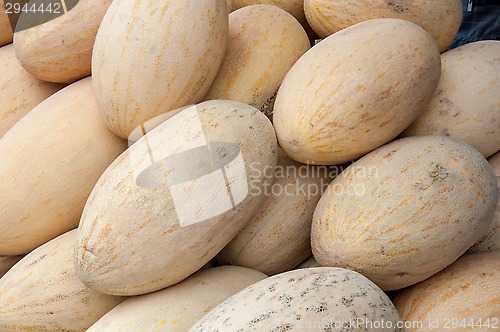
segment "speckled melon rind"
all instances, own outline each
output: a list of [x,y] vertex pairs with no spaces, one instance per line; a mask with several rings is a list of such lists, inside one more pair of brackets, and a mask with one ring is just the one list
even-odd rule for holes
[[[350,327],[356,329],[367,327],[367,331],[401,331],[396,326],[400,320],[399,314],[385,293],[361,274],[348,270],[337,268],[322,267],[294,270],[273,276],[246,288],[228,299],[212,310],[195,324],[189,331],[194,332],[200,332],[293,331],[341,331]],[[370,328],[368,321],[380,323],[383,319],[386,323],[385,328]]]

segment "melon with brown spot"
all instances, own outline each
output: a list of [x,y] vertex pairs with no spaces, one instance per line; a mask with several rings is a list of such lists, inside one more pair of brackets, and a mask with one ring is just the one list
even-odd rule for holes
[[489,40],[470,43],[446,52],[442,54],[442,72],[440,81],[435,94],[422,114],[402,133],[406,136],[445,135],[455,139],[463,141],[471,145],[481,152],[486,158],[500,150],[500,41]]
[[[497,203],[495,213],[490,227],[485,236],[468,250],[467,253],[472,253],[488,251],[500,250],[500,197]],[[500,194],[500,152],[498,152],[487,160],[492,168],[496,176],[497,182],[497,188]]]
[[46,99],[15,124],[0,140],[0,209],[0,255],[17,255],[27,253],[57,236],[78,226],[78,222],[89,194],[102,173],[116,157],[126,149],[126,142],[115,135],[105,126],[99,113],[92,88],[91,77],[72,84]]
[[[497,330],[500,326],[500,251],[494,251],[463,256],[447,268],[426,280],[420,283],[399,292],[394,299],[394,304],[409,327],[406,331],[445,331],[449,330],[458,331],[490,331]],[[420,327],[415,322],[421,322]]]
[[407,21],[386,18],[363,22],[330,36],[314,46],[299,59],[287,74],[278,92],[274,108],[273,119],[280,146],[288,156],[300,162],[333,165],[351,161],[392,140],[417,118],[432,97],[440,77],[440,55],[430,35],[417,25]]
[[432,0],[304,0],[304,7],[305,13],[309,23],[318,36],[324,38],[334,33],[363,21],[380,18],[394,18],[406,20],[417,24],[429,32],[438,46],[440,52],[446,51],[456,36],[462,21],[462,0],[442,0],[438,1]]
[[246,103],[259,109],[267,115],[271,115],[276,93],[286,74],[292,66],[310,47],[309,40],[305,31],[293,16],[278,7],[270,5],[253,5],[236,10],[229,15],[229,33],[228,46],[225,56],[218,73],[205,98],[206,100],[217,99],[235,100]]
[[163,1],[151,0],[115,0],[106,13],[97,35],[92,60],[92,72],[94,79],[94,86],[99,106],[110,129],[120,137],[127,138],[134,129],[154,117],[164,113],[175,115],[172,111],[181,107],[200,102],[214,80],[223,58],[226,48],[228,24],[227,4],[225,0],[167,0]]
[[42,81],[34,77],[21,67],[15,55],[14,46],[11,44],[0,48],[0,71],[2,74],[0,77],[0,91],[2,91],[2,102],[0,110],[0,138],[19,120],[41,102],[63,87],[63,85]]
[[[49,11],[48,6],[49,2],[43,2],[45,11],[29,12],[24,12],[20,15],[14,36],[14,44],[17,57],[22,66],[30,73],[41,80],[60,83],[72,83],[91,74],[91,59],[95,38],[100,24],[112,0],[80,0],[63,15],[64,7],[54,7],[60,3],[52,3],[53,8]],[[42,15],[53,16],[56,10],[62,14],[56,18],[45,23],[19,31],[21,27],[29,27],[32,20],[38,21]]]
[[241,290],[267,277],[265,274],[251,269],[235,266],[223,266],[200,271],[194,274],[187,279],[175,285],[153,293],[133,297],[120,304],[105,315],[86,332],[126,331],[137,332],[163,331],[176,332],[185,332],[201,318],[220,303]]
[[75,273],[72,256],[77,234],[77,230],[72,230],[50,241],[28,254],[11,269],[0,280],[0,330],[16,332],[23,331],[84,331],[126,298],[100,294],[90,289],[80,282]]
[[278,159],[278,164],[275,171],[275,181],[272,186],[264,189],[267,198],[252,219],[216,257],[221,264],[229,264],[248,267],[272,275],[290,270],[311,255],[310,241],[311,223],[314,210],[323,192],[336,174],[336,169],[323,166],[315,166],[300,164],[291,160],[280,152]]
[[[277,144],[272,124],[260,111],[248,105],[233,101],[216,100],[205,102],[184,110],[161,124],[135,143],[104,172],[90,196],[80,221],[78,241],[75,253],[75,265],[79,276],[85,284],[104,293],[123,295],[139,295],[170,286],[186,278],[212,259],[247,223],[264,200],[263,188],[270,185],[274,179],[262,175],[265,169],[274,169],[277,157]],[[260,190],[260,194],[253,192],[254,188]]]
[[[385,293],[372,282],[357,272],[339,268],[322,267],[294,270],[273,276],[252,285],[234,295],[216,307],[196,323],[189,331],[193,332],[276,331],[342,331],[346,330],[367,331],[402,331],[397,326],[400,317],[395,307]],[[375,324],[385,321],[383,326]]]
[[349,167],[330,184],[315,210],[312,227],[312,251],[320,266],[337,266],[356,270],[369,278],[385,290],[395,290],[417,283],[433,275],[452,263],[485,234],[491,224],[498,197],[496,180],[492,170],[485,158],[475,149],[463,142],[457,142],[447,137],[427,136],[401,139],[386,145],[365,156]]

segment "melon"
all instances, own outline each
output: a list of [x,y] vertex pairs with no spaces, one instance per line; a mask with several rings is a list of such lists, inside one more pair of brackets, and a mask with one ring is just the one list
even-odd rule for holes
[[248,105],[233,101],[206,101],[184,110],[148,132],[112,163],[99,180],[89,198],[80,221],[78,240],[75,252],[75,265],[80,278],[87,286],[104,293],[119,295],[139,295],[171,286],[185,279],[215,257],[252,217],[265,198],[262,187],[269,186],[275,178],[262,175],[265,169],[274,169],[277,157],[277,144],[271,122],[260,111]]
[[420,0],[416,1],[412,0],[304,0],[304,9],[307,20],[313,29],[322,39],[334,33],[363,21],[380,18],[394,18],[406,20],[419,25],[427,31],[433,37],[441,53],[446,51],[456,36],[462,21],[462,0]]
[[[470,248],[466,253],[473,253],[478,252],[500,250],[500,198],[497,202],[496,209],[494,215],[493,220],[489,229],[486,233],[484,237]],[[496,176],[497,182],[497,188],[500,196],[500,153],[496,153],[496,154],[489,158],[488,161],[494,172]]]
[[363,22],[330,36],[314,46],[299,59],[287,74],[278,92],[274,107],[273,120],[280,146],[288,156],[299,162],[326,165],[337,165],[354,160],[390,141],[398,135],[417,118],[432,97],[440,76],[440,55],[430,35],[417,25],[407,21],[386,18]]
[[360,274],[346,269],[327,267],[294,270],[273,276],[251,285],[223,302],[200,319],[189,331],[193,332],[276,331],[384,331],[402,331],[400,317],[395,307],[385,293],[368,279]]
[[420,283],[399,292],[393,300],[396,307],[408,326],[407,331],[491,331],[500,328],[500,251],[494,251],[463,256],[454,263],[439,273]]
[[[45,13],[40,11],[34,12],[28,11],[21,14],[18,21],[14,35],[14,44],[17,57],[23,68],[37,78],[46,81],[61,83],[71,83],[91,75],[91,59],[95,38],[100,24],[112,0],[79,0],[68,2],[62,1],[64,8],[58,7],[59,2],[36,2],[44,4]],[[56,12],[62,13],[58,17],[44,23],[31,27],[33,20],[38,22],[43,14],[49,17]],[[48,3],[53,5],[52,12],[48,11]],[[31,8],[32,1],[27,8]]]
[[72,256],[77,234],[77,230],[71,230],[34,250],[23,258],[0,279],[0,330],[16,332],[23,331],[84,331],[126,298],[100,294],[90,289],[80,282],[75,273]]
[[336,266],[355,270],[369,278],[384,290],[393,290],[406,287],[430,277],[455,261],[470,247],[484,236],[491,224],[498,197],[496,180],[493,171],[485,158],[468,144],[439,136],[423,136],[401,139],[386,145],[368,154],[350,166],[331,183],[317,205],[313,218],[311,239],[313,255],[321,266]]
[[65,86],[64,85],[42,81],[34,77],[21,67],[15,55],[14,46],[11,44],[0,48],[0,71],[2,74],[0,77],[0,89],[2,92],[2,101],[0,111],[0,138],[19,120],[41,102]]
[[120,137],[126,138],[145,122],[163,113],[174,115],[172,111],[181,107],[197,103],[201,101],[215,78],[225,53],[228,25],[227,5],[225,0],[168,0],[164,1],[148,0],[117,0],[112,3],[103,20],[96,38],[92,60],[92,71],[94,85],[99,107],[109,128]]
[[309,40],[305,31],[293,16],[278,7],[270,5],[253,5],[236,10],[229,15],[229,33],[227,50],[220,68],[215,79],[204,99],[220,99],[235,100],[246,103],[259,109],[266,114],[271,114],[277,91],[286,74],[292,66],[310,47]]
[[500,41],[489,40],[467,44],[441,54],[442,72],[439,84],[433,97],[421,115],[403,132],[403,136],[415,136],[438,135],[449,136],[454,139],[463,141],[471,145],[478,150],[487,158],[500,150],[500,48]]
[[175,285],[153,293],[132,297],[117,306],[105,315],[86,332],[111,332],[118,331],[145,332],[156,331],[185,332],[208,312],[220,303],[241,290],[268,277],[264,274],[248,268],[233,266],[221,266],[200,271],[183,281]]
[[91,78],[86,78],[68,86],[45,100],[15,124],[0,140],[0,211],[0,255],[18,255],[27,253],[61,234],[77,227],[85,203],[97,180],[113,160],[127,148],[126,142],[113,134],[102,121],[97,106],[92,88]]
[[[274,173],[275,182],[271,186],[263,189],[267,198],[256,214],[224,249],[216,257],[221,264],[229,264],[248,267],[272,275],[290,270],[311,255],[310,241],[311,225],[314,210],[322,194],[339,169],[322,166],[315,166],[300,164],[291,160],[281,153],[278,159],[278,164]],[[273,176],[266,169],[267,176]]]

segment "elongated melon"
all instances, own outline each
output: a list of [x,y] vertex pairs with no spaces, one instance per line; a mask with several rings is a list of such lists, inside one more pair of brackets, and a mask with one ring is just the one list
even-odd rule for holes
[[322,267],[295,270],[287,272],[262,280],[234,295],[216,307],[196,323],[189,331],[193,332],[276,331],[376,331],[401,331],[399,314],[387,295],[368,279],[360,274],[346,269]]
[[[490,227],[483,238],[475,244],[469,249],[467,253],[472,253],[488,251],[500,250],[500,197],[499,198],[494,215],[493,220]],[[500,153],[498,152],[487,160],[494,171],[497,181],[497,188],[500,196]]]
[[322,38],[348,27],[364,21],[380,18],[394,18],[406,20],[419,25],[431,34],[441,52],[446,51],[456,36],[462,21],[462,0],[442,0],[438,1],[432,0],[317,0],[304,0],[304,9],[307,20],[315,32]]
[[[126,295],[139,295],[167,287],[179,282],[195,272],[214,257],[243,227],[251,218],[265,198],[263,188],[270,185],[274,179],[263,175],[263,170],[276,167],[277,143],[271,123],[259,110],[239,102],[218,100],[205,102],[184,110],[161,124],[136,142],[107,169],[96,185],[86,205],[80,222],[78,241],[75,253],[75,264],[79,276],[86,285],[104,293]],[[256,174],[251,167],[261,172]]]
[[402,139],[383,146],[362,158],[349,167],[332,182],[320,200],[314,213],[311,238],[313,255],[321,266],[337,266],[356,270],[369,278],[385,290],[399,289],[419,282],[433,275],[452,263],[470,247],[484,236],[491,224],[498,197],[496,180],[492,170],[485,158],[468,144],[455,141],[447,137],[427,136]]
[[[62,2],[66,8],[59,6],[59,2],[37,2],[39,8],[41,3],[45,12],[41,11],[34,12],[30,11],[23,12],[19,18],[14,36],[15,50],[19,61],[26,70],[34,76],[42,80],[61,83],[72,83],[91,74],[91,59],[95,38],[100,24],[112,0],[79,0],[68,2]],[[52,15],[48,10],[48,4],[53,5],[52,12],[58,11],[62,15],[45,23],[23,30],[19,28],[30,26],[32,20],[39,20],[42,15]],[[32,1],[27,7],[31,8]],[[67,13],[62,14],[66,9]],[[74,3],[74,7],[69,6]]]
[[500,251],[495,251],[463,256],[444,270],[422,282],[399,292],[394,299],[394,304],[407,324],[407,331],[488,331],[497,330],[500,326]]
[[215,99],[235,100],[246,103],[259,109],[266,114],[271,115],[276,93],[286,74],[292,66],[310,47],[309,40],[305,31],[296,19],[285,11],[275,6],[269,5],[252,5],[232,12],[229,16],[229,34],[227,50],[218,73],[205,98],[206,100]]
[[[278,159],[278,164],[274,173],[275,181],[270,187],[264,188],[267,199],[253,218],[217,256],[218,261],[222,264],[230,264],[248,267],[272,275],[290,270],[311,255],[310,241],[311,225],[314,210],[321,196],[328,185],[335,176],[337,169],[324,166],[313,166],[300,164],[291,160],[281,153]],[[271,176],[270,170],[266,170],[265,176]]]
[[0,138],[18,121],[38,104],[63,87],[63,85],[46,82],[39,80],[24,70],[20,65],[16,57],[13,44],[0,48],[0,72],[2,73],[0,77],[0,91],[2,91],[2,100],[0,108]]
[[220,303],[241,290],[267,277],[265,274],[248,268],[233,266],[223,266],[204,270],[196,273],[187,279],[171,287],[152,293],[134,297],[120,304],[104,316],[86,332],[112,332],[116,331],[147,332],[156,331],[185,332],[208,312]]
[[327,165],[338,165],[356,159],[393,139],[417,118],[432,97],[440,76],[440,55],[431,36],[418,26],[408,21],[387,18],[363,22],[330,36],[313,47],[300,58],[287,74],[278,92],[274,107],[273,120],[280,146],[289,157],[300,162]]
[[99,106],[111,131],[126,139],[132,131],[145,122],[159,115],[184,106],[200,102],[214,80],[223,58],[226,48],[228,24],[227,3],[223,0],[115,0],[112,4],[105,16],[97,34],[92,60],[92,72],[94,79],[94,86]]
[[25,116],[0,139],[0,207],[0,255],[17,255],[26,253],[67,231],[76,228],[87,198],[98,179],[110,163],[122,152],[126,149],[126,142],[114,135],[104,124],[98,112],[90,78],[86,78],[67,87],[45,100]]
[[36,249],[21,260],[0,279],[0,330],[16,332],[23,331],[84,331],[110,310],[126,298],[100,294],[83,285],[76,276],[72,258],[72,254],[76,239],[77,230],[72,230],[58,237]]
[[467,44],[446,52],[442,54],[442,72],[440,82],[432,99],[421,115],[403,132],[403,136],[415,136],[438,135],[449,136],[454,139],[463,141],[471,145],[478,150],[487,158],[500,150],[500,41],[489,40]]

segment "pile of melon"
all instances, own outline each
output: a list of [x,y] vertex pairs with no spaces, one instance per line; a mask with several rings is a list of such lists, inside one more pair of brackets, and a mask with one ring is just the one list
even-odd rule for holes
[[500,155],[500,41],[484,40],[448,50],[462,22],[461,0],[430,1],[384,0],[78,0],[65,14],[34,24],[44,1],[25,1],[17,16],[6,12],[14,10],[10,1],[0,1],[0,331],[274,331],[370,331],[497,330],[500,326],[500,212],[498,203]]

